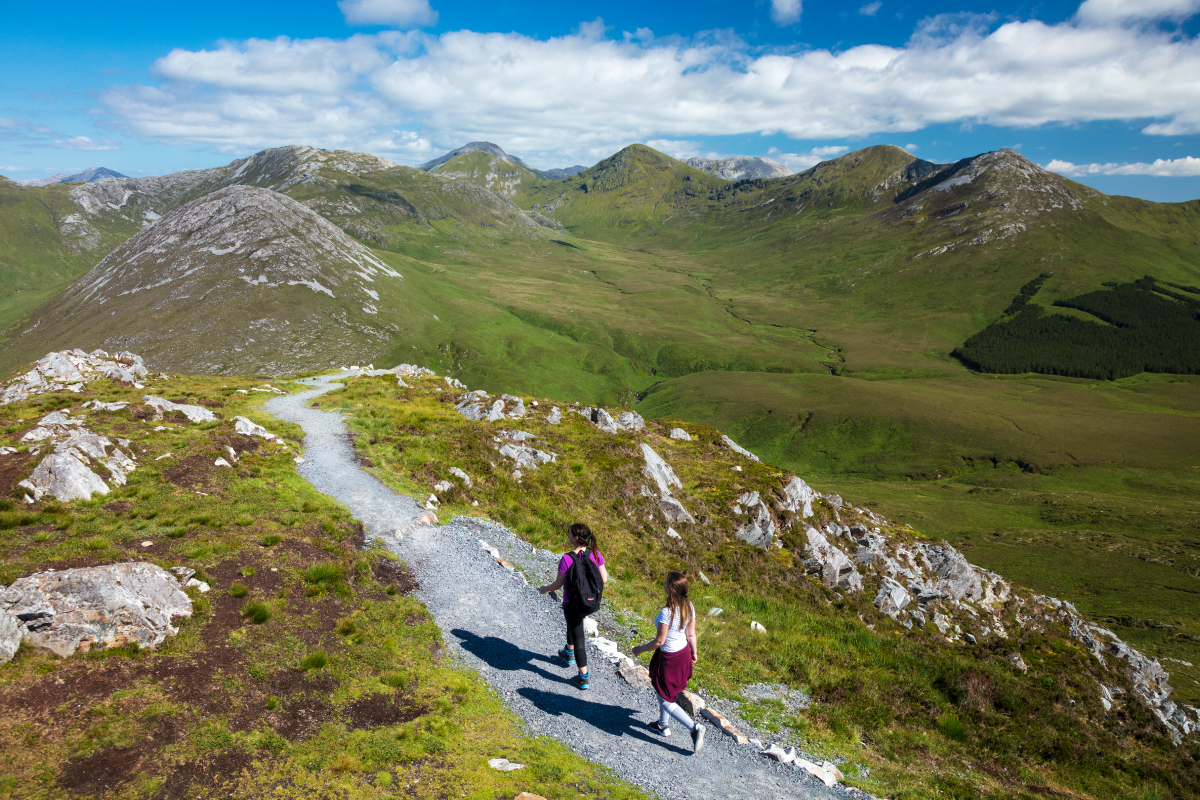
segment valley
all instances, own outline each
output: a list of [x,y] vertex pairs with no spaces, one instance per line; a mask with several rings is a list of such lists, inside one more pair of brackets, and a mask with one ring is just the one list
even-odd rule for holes
[[[1010,150],[934,165],[893,147],[868,147],[794,175],[726,180],[636,144],[588,169],[539,172],[503,153],[476,147],[415,169],[361,154],[278,147],[222,167],[170,176],[24,188],[0,179],[0,369],[10,373],[54,349],[134,349],[153,370],[210,375],[288,375],[358,364],[417,363],[476,387],[563,402],[634,408],[648,420],[714,426],[774,466],[962,550],[971,561],[1041,593],[1065,599],[1150,656],[1162,658],[1180,702],[1200,701],[1200,376],[1144,372],[1107,380],[1032,373],[999,375],[972,371],[950,353],[1003,318],[1020,289],[1044,275],[1027,302],[1044,317],[1099,322],[1091,313],[1054,304],[1152,276],[1159,285],[1200,286],[1200,201],[1165,205],[1108,195],[1045,171]],[[501,496],[495,511],[516,526],[528,521]],[[257,197],[258,216],[235,198]]]

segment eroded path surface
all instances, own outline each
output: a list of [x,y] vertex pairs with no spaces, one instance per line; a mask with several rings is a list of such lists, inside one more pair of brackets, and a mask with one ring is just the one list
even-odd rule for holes
[[359,466],[340,414],[306,407],[311,399],[339,386],[334,375],[308,379],[314,390],[268,401],[266,409],[280,419],[300,425],[306,431],[304,459],[297,472],[320,491],[345,503],[366,526],[368,537],[379,537],[416,571],[421,587],[417,594],[436,620],[450,649],[485,678],[534,734],[552,737],[651,792],[665,797],[704,800],[720,798],[844,798],[852,795],[840,786],[830,789],[796,768],[777,764],[758,755],[753,746],[739,746],[710,725],[704,750],[693,756],[689,735],[677,727],[665,740],[645,727],[658,716],[654,691],[629,687],[589,645],[591,689],[581,692],[568,682],[575,668],[566,668],[554,655],[566,639],[561,607],[551,597],[539,595],[520,574],[503,569],[481,547],[480,538],[489,542],[536,583],[549,581],[558,560],[553,554],[534,549],[497,524],[459,518],[444,526],[413,525],[425,511],[413,498],[397,494]]

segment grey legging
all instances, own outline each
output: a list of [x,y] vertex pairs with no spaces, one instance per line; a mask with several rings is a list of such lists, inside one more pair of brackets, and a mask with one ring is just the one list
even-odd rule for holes
[[664,728],[668,727],[672,717],[690,731],[694,729],[696,724],[692,718],[679,706],[674,702],[667,701],[658,696],[660,707],[659,727]]

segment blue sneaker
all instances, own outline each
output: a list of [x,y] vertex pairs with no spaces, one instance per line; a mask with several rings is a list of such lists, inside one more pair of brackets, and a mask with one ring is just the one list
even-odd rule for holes
[[558,651],[558,655],[563,659],[568,667],[575,666],[575,660],[573,650],[568,650],[564,648]]
[[572,678],[572,682],[579,690],[587,690],[590,688],[589,681],[589,675],[587,674],[578,673]]

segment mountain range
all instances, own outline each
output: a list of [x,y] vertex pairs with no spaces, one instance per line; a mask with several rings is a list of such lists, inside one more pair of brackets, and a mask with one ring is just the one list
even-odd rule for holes
[[[475,143],[417,169],[365,154],[297,146],[273,148],[220,167],[156,177],[25,187],[0,179],[0,320],[6,330],[0,368],[11,371],[55,349],[133,349],[158,371],[273,375],[345,364],[412,362],[493,390],[638,409],[644,416],[713,424],[768,461],[857,492],[876,507],[966,549],[974,560],[1054,596],[1077,596],[1137,646],[1197,664],[1200,630],[1200,616],[1179,611],[1178,593],[1195,591],[1188,559],[1200,513],[1193,446],[1200,437],[1200,384],[1189,374],[1144,374],[1116,381],[1034,374],[993,375],[968,368],[950,353],[1021,309],[1079,322],[1081,337],[1115,324],[1071,301],[1151,276],[1157,301],[1184,303],[1200,282],[1200,202],[1163,204],[1106,195],[1047,171],[1010,149],[938,165],[891,146],[869,146],[795,174],[730,180],[636,144],[566,178],[537,171],[492,144]],[[1192,703],[1200,691],[1184,680],[1177,691]]]
[[80,182],[89,183],[110,178],[123,178],[127,177],[113,170],[102,167],[93,167],[74,174],[60,173],[47,178],[39,179],[29,179],[18,182],[22,185],[40,187],[56,183],[63,183]]

